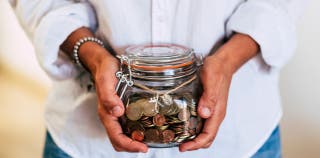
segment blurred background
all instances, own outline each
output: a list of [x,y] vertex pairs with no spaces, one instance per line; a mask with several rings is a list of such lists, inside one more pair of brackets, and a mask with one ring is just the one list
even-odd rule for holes
[[[0,0],[0,108],[0,158],[40,158],[41,156],[44,143],[45,130],[43,114],[45,101],[50,86],[50,81],[44,72],[40,69],[31,44],[20,27],[10,7],[6,0]],[[298,38],[299,42],[296,54],[293,58],[283,69],[281,73],[280,86],[284,111],[284,116],[281,123],[283,150],[284,158],[320,158],[320,63],[320,45],[319,41],[320,33],[320,1],[316,0],[310,0],[310,4],[307,9],[304,15],[298,24]]]

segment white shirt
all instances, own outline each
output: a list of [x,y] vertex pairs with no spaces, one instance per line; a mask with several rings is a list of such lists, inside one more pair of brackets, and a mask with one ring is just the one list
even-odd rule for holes
[[[249,157],[255,153],[264,143],[278,124],[282,114],[278,86],[279,69],[290,57],[294,53],[296,40],[294,22],[301,9],[302,0],[224,0],[88,0],[12,0],[10,1],[18,16],[22,25],[32,40],[41,66],[53,80],[53,87],[49,95],[46,107],[46,126],[57,145],[72,157],[83,158],[97,158],[101,157],[116,158],[128,158],[135,157],[146,158],[150,157],[161,158],[165,157],[186,158],[232,158]],[[199,54],[207,55],[214,46],[219,46],[224,39],[231,35],[233,31],[248,34],[259,43],[262,52],[242,66],[233,77],[230,90],[226,116],[221,126],[213,145],[209,148],[190,152],[180,153],[177,148],[156,149],[152,147],[147,154],[137,153],[116,152],[110,143],[104,129],[97,116],[97,98],[95,93],[88,92],[85,86],[79,86],[86,83],[87,75],[76,77],[79,73],[70,59],[58,49],[61,44],[71,32],[82,26],[90,27],[105,43],[109,42],[117,53],[122,52],[129,45],[148,43],[174,43],[184,45],[192,48]]]

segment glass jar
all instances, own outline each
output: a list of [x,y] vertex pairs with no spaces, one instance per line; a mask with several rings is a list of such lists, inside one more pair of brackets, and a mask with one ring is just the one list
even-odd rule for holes
[[198,66],[198,61],[192,49],[179,45],[163,44],[157,45],[140,45],[127,48],[124,55],[118,56],[121,62],[121,66],[120,70],[117,74],[119,81],[117,88],[118,94],[123,101],[125,106],[125,114],[119,119],[122,126],[123,132],[134,140],[144,142],[150,147],[171,147],[176,146],[183,142],[194,139],[201,130],[203,122],[201,118],[197,115],[197,103],[201,94],[201,90],[197,74]]

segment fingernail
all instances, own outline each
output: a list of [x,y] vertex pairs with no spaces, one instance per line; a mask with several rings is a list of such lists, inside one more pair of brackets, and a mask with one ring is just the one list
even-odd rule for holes
[[115,106],[112,110],[111,113],[114,115],[119,115],[121,111],[121,108],[119,106]]
[[206,117],[210,117],[211,113],[209,108],[207,107],[202,107],[202,114]]
[[142,151],[143,153],[147,153],[148,151],[148,149],[143,149]]

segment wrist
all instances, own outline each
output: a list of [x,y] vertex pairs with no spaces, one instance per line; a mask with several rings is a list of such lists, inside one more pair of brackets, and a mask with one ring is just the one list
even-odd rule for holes
[[212,55],[212,58],[216,58],[221,61],[224,65],[228,67],[227,70],[229,70],[232,74],[236,72],[241,66],[253,57],[257,55],[259,51],[259,45],[250,37],[246,35],[237,33],[231,37],[229,41],[220,48]]
[[98,67],[102,64],[104,59],[114,58],[107,50],[97,43],[93,42],[86,42],[80,47],[79,52],[78,54],[81,62],[91,73],[91,74],[95,74],[97,70]]

